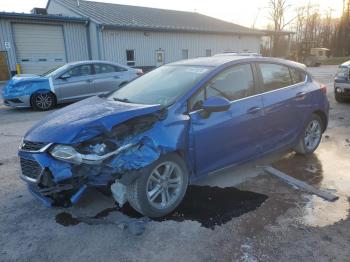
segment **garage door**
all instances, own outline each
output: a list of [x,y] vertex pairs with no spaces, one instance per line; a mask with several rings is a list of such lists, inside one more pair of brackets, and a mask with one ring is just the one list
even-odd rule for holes
[[41,74],[53,68],[57,67],[66,63],[66,59],[64,41],[62,26],[50,25],[26,24],[13,24],[13,31],[16,49],[17,61],[21,66],[21,73]]

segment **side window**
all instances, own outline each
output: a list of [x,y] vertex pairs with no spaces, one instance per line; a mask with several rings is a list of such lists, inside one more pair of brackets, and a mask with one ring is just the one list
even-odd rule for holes
[[189,111],[195,111],[201,109],[203,103],[206,98],[213,96],[222,96],[230,100],[234,100],[250,96],[254,94],[254,79],[252,69],[250,64],[244,64],[242,65],[235,66],[220,73],[213,79],[203,88],[192,96],[189,101]]
[[97,74],[103,74],[117,72],[126,71],[126,69],[119,67],[108,64],[95,64],[94,66],[96,75]]
[[254,94],[254,79],[252,69],[250,64],[245,64],[241,65],[235,66],[220,73],[206,86],[206,97],[217,96],[222,96],[230,100],[235,100],[250,96]]
[[204,88],[201,88],[199,92],[195,93],[191,98],[189,102],[189,107],[190,111],[195,111],[201,109],[204,101],[205,99],[205,95]]
[[293,84],[301,83],[305,81],[306,77],[306,76],[305,72],[292,68],[290,68],[291,77],[292,77]]
[[260,63],[259,65],[263,80],[263,92],[265,92],[281,88],[288,86],[292,84],[292,80],[289,71],[288,67],[282,65],[265,63]]
[[91,65],[82,65],[74,67],[65,73],[71,77],[79,77],[83,76],[92,75],[92,70]]

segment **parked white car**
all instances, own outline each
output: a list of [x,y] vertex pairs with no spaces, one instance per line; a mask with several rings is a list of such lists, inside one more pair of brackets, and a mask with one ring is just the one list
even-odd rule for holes
[[143,74],[142,70],[132,68],[118,64],[105,61],[81,61],[66,64],[58,68],[53,69],[46,73],[40,76],[36,75],[16,75],[8,82],[3,91],[3,96],[5,105],[15,107],[32,107],[38,110],[48,110],[53,108],[57,104],[77,101],[91,96],[109,93],[118,89],[122,86]]

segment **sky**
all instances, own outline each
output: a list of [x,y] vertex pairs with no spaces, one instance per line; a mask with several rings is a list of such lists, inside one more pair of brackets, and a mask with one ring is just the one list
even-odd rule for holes
[[[246,26],[251,28],[255,20],[255,28],[265,28],[269,22],[267,4],[268,6],[268,0],[230,0],[217,0],[213,1],[205,0],[178,0],[174,1],[158,0],[95,0],[95,1],[151,7],[177,10],[197,12],[227,21]],[[48,0],[0,0],[0,11],[13,12],[23,12],[28,13],[34,7],[45,7]],[[319,6],[321,13],[322,13],[331,8],[334,17],[339,17],[341,13],[343,0],[309,0],[312,4],[320,5]],[[308,0],[291,0],[287,0],[290,5],[288,14],[287,15],[287,20],[292,19],[295,15],[293,12],[297,6],[308,3]]]

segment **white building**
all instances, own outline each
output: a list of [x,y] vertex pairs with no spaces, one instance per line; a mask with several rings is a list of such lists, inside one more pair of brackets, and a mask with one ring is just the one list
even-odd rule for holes
[[203,56],[210,56],[218,53],[229,52],[259,52],[262,32],[220,20],[197,13],[113,4],[79,0],[49,0],[46,7],[47,15],[0,13],[0,56],[2,51],[7,53],[9,68],[13,74],[16,70],[16,64],[20,65],[23,73],[40,73],[54,66],[76,60],[101,59],[136,67],[146,69],[179,60]]

